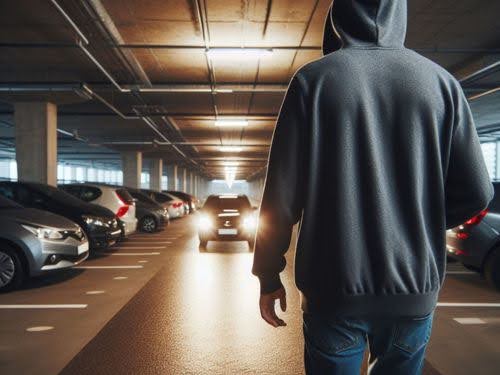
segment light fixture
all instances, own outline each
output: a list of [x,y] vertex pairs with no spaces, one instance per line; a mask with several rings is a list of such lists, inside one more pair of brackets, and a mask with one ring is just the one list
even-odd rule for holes
[[239,164],[239,162],[235,161],[224,161],[223,164],[224,166],[229,167],[234,166],[238,166]]
[[249,124],[248,120],[238,119],[219,119],[215,120],[215,126],[222,127],[245,127]]
[[212,48],[206,50],[206,53],[209,58],[218,57],[231,57],[252,58],[250,57],[258,58],[268,56],[272,54],[273,50],[270,48]]
[[244,149],[242,147],[236,146],[220,146],[219,149],[219,151],[224,152],[240,152]]

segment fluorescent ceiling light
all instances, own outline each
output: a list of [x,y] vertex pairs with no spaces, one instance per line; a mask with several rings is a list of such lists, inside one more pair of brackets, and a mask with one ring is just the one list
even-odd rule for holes
[[274,51],[272,49],[260,48],[211,48],[206,51],[207,56],[211,58],[214,57],[230,57],[228,56],[235,57],[246,57],[244,58],[253,57],[263,57],[271,55]]
[[239,162],[235,161],[225,161],[224,160],[223,165],[228,167],[233,166],[238,166],[239,164]]
[[236,119],[217,119],[215,122],[215,126],[222,127],[245,127],[249,124],[248,120]]
[[219,151],[224,152],[240,152],[244,149],[242,147],[236,146],[220,146],[219,149]]

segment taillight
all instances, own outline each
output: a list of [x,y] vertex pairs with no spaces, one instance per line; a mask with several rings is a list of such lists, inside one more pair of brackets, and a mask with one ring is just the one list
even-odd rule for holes
[[120,218],[124,216],[128,211],[129,209],[129,205],[124,205],[126,206],[121,206],[118,210],[116,215]]
[[177,203],[173,203],[173,206],[174,208],[178,208],[182,206],[184,204],[181,202],[175,202]]
[[488,212],[487,208],[475,216],[468,220],[463,224],[473,226],[479,224]]

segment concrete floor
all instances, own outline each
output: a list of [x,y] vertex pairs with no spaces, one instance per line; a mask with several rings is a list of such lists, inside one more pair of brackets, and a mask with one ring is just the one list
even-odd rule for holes
[[[301,318],[298,296],[294,288],[291,269],[293,253],[288,254],[289,263],[283,279],[288,291],[289,309],[283,316],[289,326],[274,330],[261,321],[258,309],[258,282],[250,273],[252,258],[245,243],[210,243],[208,253],[198,253],[193,218],[185,218],[174,222],[166,231],[153,235],[137,235],[113,251],[114,255],[104,256],[85,262],[83,266],[144,266],[140,268],[78,269],[31,282],[23,290],[0,296],[0,373],[5,374],[171,374],[302,374],[302,353]],[[500,373],[500,294],[491,290],[478,275],[468,272],[456,264],[451,264],[440,302],[498,304],[478,307],[438,306],[424,373],[428,375],[495,374]],[[12,304],[83,304],[84,308],[30,309],[6,309],[1,307]],[[52,326],[52,330],[40,332],[26,332],[27,327]],[[93,291],[104,291],[104,294],[85,294]],[[457,318],[478,318],[458,322]]]

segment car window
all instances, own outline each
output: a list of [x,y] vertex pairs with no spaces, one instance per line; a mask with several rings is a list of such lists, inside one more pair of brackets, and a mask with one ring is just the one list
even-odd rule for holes
[[22,205],[26,207],[38,208],[42,209],[45,208],[48,201],[47,197],[36,191],[29,189],[22,185],[16,185],[15,191],[16,201]]
[[154,193],[153,192],[154,199],[158,202],[163,203],[168,202],[174,200],[169,196],[164,194]]
[[207,200],[203,208],[210,210],[221,210],[219,211],[228,210],[247,210],[251,209],[251,205],[249,199],[245,196],[210,196]]
[[14,194],[13,187],[12,185],[0,185],[0,195],[1,195],[6,198],[10,199],[15,200]]
[[117,188],[116,193],[121,200],[125,203],[128,204],[132,204],[133,202],[133,198],[130,194],[126,189],[118,189]]
[[76,197],[80,197],[80,192],[81,188],[80,186],[70,185],[60,185],[59,188],[72,195]]
[[97,188],[97,187],[83,186],[81,190],[80,196],[80,200],[81,199],[86,202],[90,202],[95,200],[99,198],[102,194],[102,193],[101,189]]

